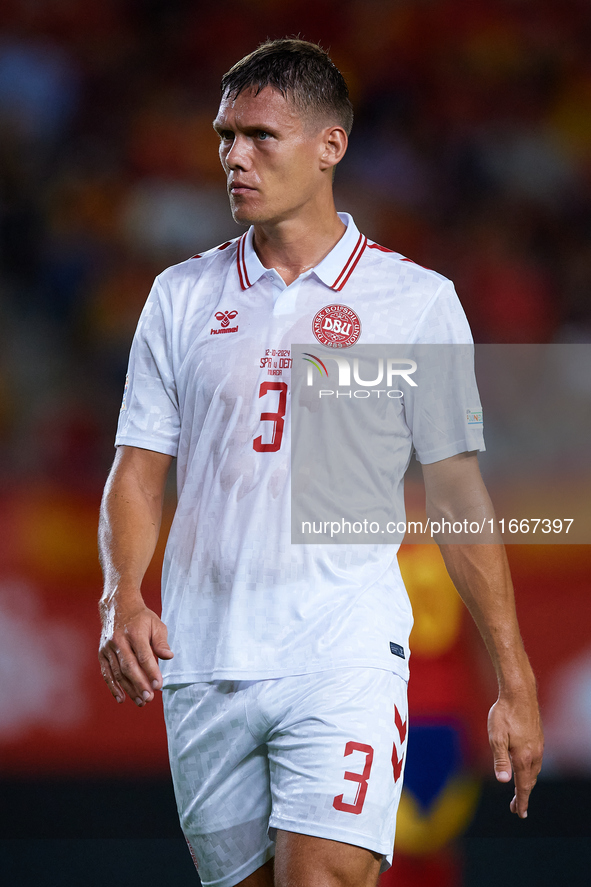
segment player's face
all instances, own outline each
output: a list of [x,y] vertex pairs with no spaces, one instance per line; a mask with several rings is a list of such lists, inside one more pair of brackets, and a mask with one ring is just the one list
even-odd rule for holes
[[266,87],[257,94],[252,90],[242,92],[234,99],[223,98],[214,125],[220,137],[220,158],[227,177],[227,185],[232,213],[235,221],[245,224],[277,223],[295,217],[316,200],[326,178],[322,171],[322,157],[325,152],[323,131],[318,131],[299,115],[292,103],[273,87]]

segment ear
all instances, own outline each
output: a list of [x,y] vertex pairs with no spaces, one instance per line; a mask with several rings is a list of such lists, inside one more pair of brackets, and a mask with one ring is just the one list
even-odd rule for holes
[[320,168],[322,171],[333,168],[341,161],[347,149],[348,139],[346,132],[341,126],[333,126],[325,129],[322,134],[320,162]]

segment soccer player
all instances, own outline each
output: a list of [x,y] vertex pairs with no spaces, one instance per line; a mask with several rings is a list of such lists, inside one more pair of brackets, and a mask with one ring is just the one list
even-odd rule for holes
[[[323,49],[298,39],[266,42],[225,74],[215,126],[234,220],[249,228],[242,236],[173,267],[157,278],[135,334],[116,444],[118,450],[101,505],[100,548],[106,587],[101,602],[103,628],[99,656],[104,679],[118,703],[127,695],[141,708],[162,688],[173,778],[182,827],[204,885],[263,887],[371,887],[391,860],[407,733],[408,637],[413,619],[396,560],[396,545],[292,545],[290,539],[290,416],[292,344],[317,341],[341,355],[355,343],[470,343],[470,331],[451,282],[366,239],[348,215],[336,213],[332,188],[334,169],[345,153],[353,116],[345,81]],[[511,810],[523,818],[541,764],[542,740],[534,678],[520,639],[509,572],[502,545],[441,545],[446,566],[484,637],[498,676],[499,695],[488,716],[496,779],[516,782]],[[460,404],[463,422],[454,418],[449,436],[438,445],[406,414],[390,470],[394,489],[414,447],[423,466],[429,515],[488,520],[494,515],[476,463],[482,439],[465,418],[474,403]],[[158,536],[166,474],[177,457],[178,503],[165,554],[162,620],[144,605],[140,588]]]

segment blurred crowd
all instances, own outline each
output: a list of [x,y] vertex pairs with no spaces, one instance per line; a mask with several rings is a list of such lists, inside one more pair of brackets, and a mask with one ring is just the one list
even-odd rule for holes
[[217,109],[220,75],[265,38],[296,35],[322,43],[347,78],[357,115],[348,154],[337,174],[337,209],[351,211],[367,236],[453,278],[478,342],[590,342],[591,326],[591,4],[581,0],[175,0],[1,0],[0,19],[0,470],[3,481],[50,477],[69,485],[100,489],[107,470],[131,337],[153,277],[166,266],[241,233],[230,217],[211,121]]

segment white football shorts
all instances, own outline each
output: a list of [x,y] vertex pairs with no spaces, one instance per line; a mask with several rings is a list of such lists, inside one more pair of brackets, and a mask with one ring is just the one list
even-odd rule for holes
[[389,671],[372,668],[340,668],[318,673],[258,681],[228,681],[186,684],[164,688],[163,695],[171,768],[181,825],[204,887],[233,887],[274,856],[275,829],[321,837],[363,847],[383,855],[382,872],[392,863],[396,814],[401,792],[407,733],[406,681]]

